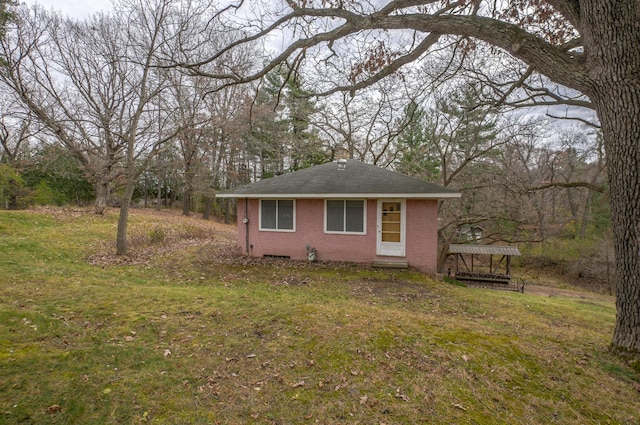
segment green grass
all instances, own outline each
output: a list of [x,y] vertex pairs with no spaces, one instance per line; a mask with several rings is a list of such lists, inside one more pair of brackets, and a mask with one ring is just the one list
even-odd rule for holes
[[[544,296],[464,288],[435,281],[414,271],[381,271],[347,265],[318,265],[273,261],[221,261],[211,254],[213,245],[203,238],[222,234],[221,227],[191,218],[166,220],[164,216],[134,212],[131,223],[134,257],[145,254],[141,261],[90,262],[98,250],[108,250],[115,233],[116,216],[25,211],[0,213],[0,423],[129,424],[283,424],[306,423],[337,424],[634,424],[640,422],[640,375],[607,350],[615,319],[613,298],[585,293],[582,297]],[[179,242],[194,239],[202,242],[183,246]],[[152,250],[175,245],[180,249]]]

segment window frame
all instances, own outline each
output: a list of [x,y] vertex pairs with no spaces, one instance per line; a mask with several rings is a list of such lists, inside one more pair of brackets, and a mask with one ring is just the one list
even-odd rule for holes
[[[296,199],[265,198],[263,199],[259,199],[259,231],[274,232],[283,232],[292,233],[296,232]],[[293,214],[292,221],[292,229],[283,229],[279,228],[279,203],[282,201],[291,201],[292,203]],[[275,219],[276,218],[276,228],[267,228],[263,227],[263,201],[276,201]]]
[[[359,235],[367,235],[367,199],[324,199],[324,213],[323,226],[325,234],[336,234]],[[341,201],[343,204],[343,217],[342,215],[343,223],[343,229],[346,229],[347,209],[347,201],[357,201],[362,202],[362,216],[363,230],[360,232],[356,232],[344,230],[340,231],[332,230],[328,230],[328,201]]]

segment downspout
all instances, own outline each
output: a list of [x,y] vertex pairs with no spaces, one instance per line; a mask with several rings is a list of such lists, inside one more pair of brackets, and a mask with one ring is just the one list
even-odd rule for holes
[[245,225],[245,250],[247,255],[250,255],[249,234],[249,227],[248,206],[248,198],[245,198],[245,212],[243,221]]

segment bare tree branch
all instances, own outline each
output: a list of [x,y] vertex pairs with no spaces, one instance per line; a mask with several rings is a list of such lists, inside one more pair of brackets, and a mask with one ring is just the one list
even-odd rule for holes
[[580,122],[588,126],[589,127],[596,129],[600,129],[600,124],[583,118],[578,117],[564,116],[560,116],[554,115],[550,113],[546,113],[546,117],[547,116],[554,119],[563,120],[570,120]]
[[525,192],[532,192],[541,191],[552,188],[586,188],[595,192],[602,193],[606,191],[606,186],[591,183],[587,182],[554,182],[546,184],[528,188]]

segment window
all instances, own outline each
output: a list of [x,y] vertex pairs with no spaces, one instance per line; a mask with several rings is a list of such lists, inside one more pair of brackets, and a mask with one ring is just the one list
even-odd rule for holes
[[325,231],[329,233],[350,233],[365,234],[365,219],[366,213],[364,200],[327,200],[325,211]]
[[260,230],[294,231],[295,231],[294,222],[295,209],[293,200],[261,200],[260,207]]

